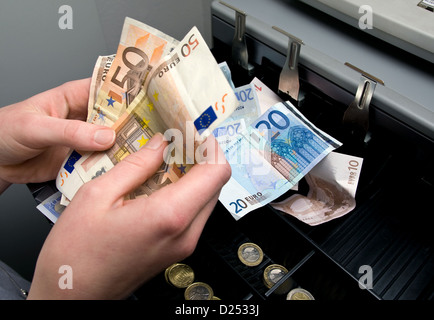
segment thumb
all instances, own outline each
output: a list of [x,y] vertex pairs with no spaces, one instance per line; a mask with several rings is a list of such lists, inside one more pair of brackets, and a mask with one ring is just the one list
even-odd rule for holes
[[38,126],[39,130],[32,132],[32,147],[45,147],[55,145],[60,145],[69,147],[77,150],[90,151],[96,151],[105,150],[112,146],[115,140],[116,135],[114,130],[110,128],[89,123],[78,120],[61,119],[52,117],[42,117],[38,120],[39,124]]
[[[163,162],[163,154],[164,148],[167,144],[164,139],[164,136],[160,133],[156,133],[146,144],[142,149],[128,156],[120,162],[113,168],[106,173],[90,182],[98,186],[97,189],[104,190],[104,199],[118,199],[135,190],[154,174],[161,166]],[[107,186],[115,186],[112,188],[107,188]]]

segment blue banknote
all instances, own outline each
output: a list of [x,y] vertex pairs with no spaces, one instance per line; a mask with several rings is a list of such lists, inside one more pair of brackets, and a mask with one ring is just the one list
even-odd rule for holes
[[267,204],[279,197],[289,190],[329,153],[339,147],[341,143],[316,127],[310,122],[289,102],[281,102],[270,108],[252,123],[248,128],[229,143],[225,149],[225,155],[232,168],[232,175],[229,181],[222,189],[219,199],[235,219],[239,219],[251,211]]
[[63,194],[59,191],[49,197],[37,206],[37,209],[43,213],[46,217],[54,223],[56,223],[57,220],[65,209],[65,206],[61,205],[60,203],[62,195]]

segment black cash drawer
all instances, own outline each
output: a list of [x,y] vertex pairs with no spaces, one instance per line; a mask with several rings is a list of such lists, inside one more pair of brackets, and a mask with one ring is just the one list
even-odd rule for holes
[[[371,107],[370,140],[363,141],[352,135],[350,129],[342,126],[342,119],[347,106],[332,98],[319,87],[333,88],[331,83],[318,87],[311,83],[328,82],[300,65],[301,88],[305,95],[298,105],[299,110],[317,126],[342,142],[343,146],[336,151],[364,158],[356,197],[357,207],[345,216],[314,227],[309,226],[292,217],[267,206],[250,213],[236,222],[219,202],[206,226],[195,253],[184,261],[194,269],[196,276],[195,280],[205,282],[213,287],[215,295],[221,299],[268,300],[286,300],[286,294],[276,294],[279,285],[289,278],[292,287],[301,287],[311,292],[316,300],[432,300],[434,296],[434,243],[429,221],[432,210],[430,197],[434,195],[432,161],[434,153],[432,141],[416,134],[404,126]],[[255,74],[250,74],[229,62],[231,49],[215,38],[214,54],[218,62],[228,61],[231,68],[233,80],[236,86],[247,84],[255,76],[277,93],[280,68],[263,58],[262,65],[255,65]],[[139,297],[151,298],[156,292],[172,300],[184,299],[183,290],[174,288],[167,284],[162,274],[136,292]],[[256,267],[246,267],[237,257],[238,246],[246,242],[254,242],[264,250],[264,261]],[[270,290],[266,287],[262,279],[264,269],[273,262],[288,268],[288,274]],[[371,268],[372,288],[362,289],[358,286],[366,272],[365,266]],[[303,179],[300,183],[300,193],[308,191]],[[291,190],[280,199],[291,196]],[[282,94],[282,99],[289,100],[288,96]]]

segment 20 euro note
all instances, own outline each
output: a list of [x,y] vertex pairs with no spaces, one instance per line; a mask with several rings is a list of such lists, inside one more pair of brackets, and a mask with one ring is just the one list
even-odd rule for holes
[[62,195],[60,191],[58,191],[46,199],[37,206],[37,209],[43,213],[51,222],[56,223],[57,220],[63,212],[65,208],[66,207],[60,204],[62,203],[60,203]]
[[288,101],[274,105],[270,108],[249,127],[246,131],[242,133],[226,147],[225,155],[232,169],[232,175],[229,181],[223,188],[220,194],[219,200],[233,216],[237,220],[253,210],[263,206],[278,198],[289,190],[329,153],[339,147],[341,143],[316,127],[311,123],[293,106]]
[[150,26],[143,23],[127,17],[124,22],[121,36],[115,59],[112,64],[100,89],[94,105],[92,111],[89,116],[89,122],[97,124],[111,127],[118,118],[122,115],[142,89],[143,84],[148,74],[156,64],[178,44],[177,40]]
[[223,150],[227,147],[225,146],[240,133],[245,130],[248,126],[260,116],[260,107],[258,103],[258,98],[254,89],[253,85],[250,84],[233,89],[239,103],[239,105],[232,114],[213,131],[214,136]]
[[[141,149],[156,132],[164,133],[170,139],[170,132],[180,132],[182,141],[175,141],[175,154],[183,153],[180,161],[174,161],[167,158],[159,171],[129,197],[134,197],[148,195],[167,184],[177,181],[194,163],[194,154],[189,157],[184,150],[186,145],[202,142],[212,129],[227,118],[237,106],[236,97],[202,37],[197,29],[193,28],[174,50],[171,55],[165,58],[152,72],[146,85],[123,115],[119,118],[113,127],[116,132],[116,138],[115,145],[106,152],[93,153],[85,155],[74,165],[84,182],[95,178],[111,169],[128,155]],[[194,139],[199,141],[183,141],[187,137]],[[195,132],[189,134],[189,128]]]

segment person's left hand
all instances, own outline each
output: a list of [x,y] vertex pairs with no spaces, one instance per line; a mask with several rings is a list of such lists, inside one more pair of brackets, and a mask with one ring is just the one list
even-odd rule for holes
[[98,151],[108,149],[114,143],[115,135],[114,131],[110,128],[99,126],[85,122],[86,119],[90,85],[90,78],[69,82],[50,90],[41,93],[23,101],[0,109],[0,194],[1,190],[1,184],[16,183],[42,182],[54,179],[70,148],[85,151]]

